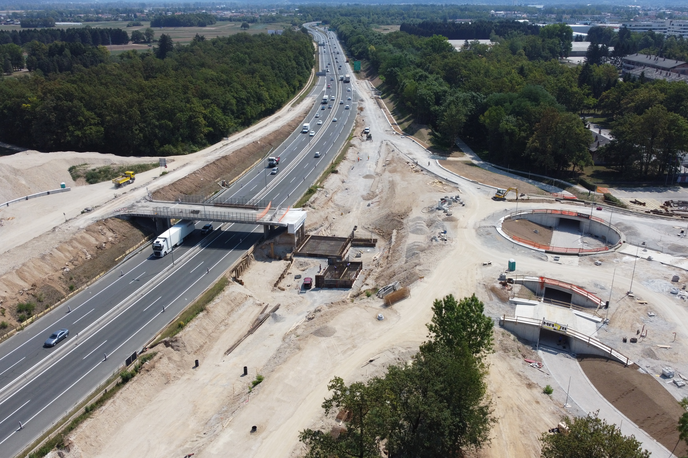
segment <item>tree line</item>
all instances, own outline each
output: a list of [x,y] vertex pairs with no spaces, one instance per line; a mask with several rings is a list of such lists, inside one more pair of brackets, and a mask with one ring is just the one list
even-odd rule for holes
[[306,33],[287,30],[281,35],[252,35],[242,34],[209,40],[198,37],[189,46],[174,45],[167,34],[161,35],[158,48],[144,52],[128,51],[109,61],[87,68],[76,64],[71,71],[41,75],[39,71],[30,78],[5,78],[0,81],[0,141],[43,151],[71,150],[82,151],[97,151],[136,156],[183,154],[197,150],[274,112],[286,103],[306,83],[314,63],[312,41]]
[[471,40],[488,39],[494,34],[501,36],[505,36],[510,33],[520,33],[526,35],[538,35],[540,27],[532,24],[514,21],[493,21],[479,20],[470,22],[449,22],[423,21],[419,23],[402,23],[400,27],[400,31],[419,36],[428,37],[435,35],[440,35],[451,40]]
[[129,35],[125,30],[117,28],[97,28],[85,27],[82,28],[54,29],[56,28],[46,29],[15,30],[10,31],[0,30],[0,45],[12,43],[21,46],[34,41],[47,44],[59,41],[71,43],[79,43],[96,46],[103,45],[119,45],[129,43]]
[[51,17],[47,17],[45,18],[22,18],[20,26],[23,28],[34,28],[43,27],[47,28],[51,27],[55,27],[55,20]]
[[[688,149],[682,125],[688,116],[685,82],[619,81],[618,68],[609,64],[562,65],[558,60],[571,50],[572,30],[564,24],[554,24],[542,27],[537,35],[511,33],[501,36],[493,33],[491,46],[467,41],[458,53],[442,36],[421,37],[400,31],[387,34],[377,33],[365,21],[336,18],[332,23],[351,56],[367,62],[369,71],[378,74],[384,82],[382,89],[392,96],[401,107],[414,114],[416,121],[431,126],[435,144],[451,145],[456,137],[462,137],[486,160],[509,167],[552,175],[571,176],[593,163],[591,148],[593,137],[580,116],[587,112],[602,112],[610,116],[615,141],[596,152],[600,159],[617,171],[620,179],[669,180],[678,169],[678,154]],[[648,124],[643,121],[651,119],[658,121]]]
[[155,16],[150,23],[151,27],[203,27],[217,23],[215,16],[207,13],[193,13],[191,14],[159,15]]

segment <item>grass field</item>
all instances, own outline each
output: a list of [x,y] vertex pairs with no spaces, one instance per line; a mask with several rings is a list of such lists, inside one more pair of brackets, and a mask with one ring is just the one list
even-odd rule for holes
[[[207,39],[223,36],[227,36],[243,32],[240,22],[218,22],[212,26],[202,27],[155,28],[155,38],[159,37],[163,33],[170,35],[174,42],[189,43],[196,34],[202,35]],[[96,22],[82,23],[82,25],[69,25],[59,26],[55,28],[77,28],[89,26],[95,28],[120,28],[126,30],[130,35],[133,30],[142,30],[150,26],[150,22],[142,22],[144,26],[130,27],[126,27],[127,21],[109,21],[107,22]],[[250,34],[267,33],[267,30],[283,30],[291,27],[291,23],[272,23],[268,24],[259,23],[255,24],[251,24],[249,29],[245,31]],[[148,47],[145,45],[135,45],[131,44],[113,47],[111,51],[115,54],[127,49],[143,49]],[[19,26],[0,26],[0,30],[21,30]],[[122,46],[131,46],[127,48],[122,48]]]
[[399,31],[400,29],[400,25],[385,25],[383,26],[377,26],[372,29],[376,31],[377,32],[379,32],[384,34]]

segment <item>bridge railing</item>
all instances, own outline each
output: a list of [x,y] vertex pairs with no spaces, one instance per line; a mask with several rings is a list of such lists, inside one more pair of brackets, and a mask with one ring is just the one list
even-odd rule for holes
[[206,220],[246,223],[256,223],[257,221],[255,213],[224,211],[211,206],[201,207],[195,209],[191,209],[171,207],[154,207],[151,212],[143,212],[136,209],[120,209],[117,213],[135,216],[152,217],[182,219],[197,220]]

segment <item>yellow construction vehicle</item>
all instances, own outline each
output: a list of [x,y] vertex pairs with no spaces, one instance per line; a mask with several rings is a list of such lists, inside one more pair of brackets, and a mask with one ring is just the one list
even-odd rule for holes
[[112,180],[112,182],[115,186],[117,188],[133,182],[135,181],[135,173],[132,171],[125,171],[123,175],[116,178]]
[[506,200],[506,197],[508,193],[513,191],[516,195],[516,197],[517,201],[519,196],[518,189],[514,187],[511,187],[505,190],[503,189],[498,189],[493,197],[494,200],[498,200],[502,201]]

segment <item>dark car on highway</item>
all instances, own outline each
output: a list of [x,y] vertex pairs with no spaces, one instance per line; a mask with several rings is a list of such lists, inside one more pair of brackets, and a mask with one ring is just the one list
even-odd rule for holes
[[202,229],[201,230],[201,234],[205,235],[213,231],[213,226],[211,223],[207,223],[209,224],[204,225]]
[[69,334],[69,329],[59,329],[52,334],[44,343],[44,347],[54,347],[58,343],[66,338]]

